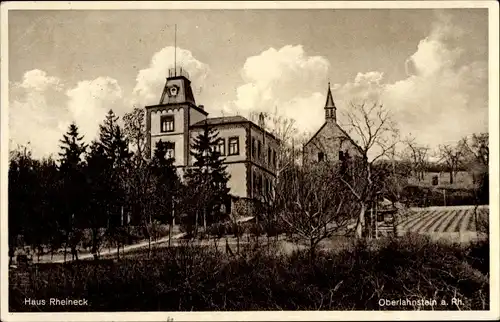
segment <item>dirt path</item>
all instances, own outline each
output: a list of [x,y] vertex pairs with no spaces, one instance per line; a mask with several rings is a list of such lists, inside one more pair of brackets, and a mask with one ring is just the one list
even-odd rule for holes
[[[52,260],[50,254],[47,254],[40,257],[39,263],[50,262],[57,263],[61,263],[73,261],[69,252],[65,261],[63,255],[59,254],[54,256]],[[147,239],[136,244],[131,245],[127,245],[120,249],[120,254],[125,253],[142,248],[149,247],[149,242]],[[100,251],[100,257],[108,256],[112,256],[117,254],[117,248],[113,248]],[[151,241],[151,246],[164,243],[168,243],[169,237],[167,236],[157,240]],[[93,253],[84,253],[78,255],[79,260],[84,260],[93,258]],[[181,233],[171,237],[172,241],[176,240],[180,238],[186,234]]]

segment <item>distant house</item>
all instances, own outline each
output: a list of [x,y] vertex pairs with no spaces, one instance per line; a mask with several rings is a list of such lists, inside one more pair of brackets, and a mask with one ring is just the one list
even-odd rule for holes
[[165,84],[159,104],[146,107],[147,144],[148,154],[152,155],[156,143],[160,140],[170,143],[170,148],[167,153],[174,159],[174,163],[182,177],[185,168],[193,165],[195,160],[190,153],[190,144],[206,125],[217,130],[219,134],[219,142],[215,147],[225,159],[225,163],[230,177],[228,184],[233,203],[242,203],[261,198],[273,189],[276,173],[276,156],[278,145],[277,139],[270,133],[264,130],[262,124],[258,125],[241,116],[209,117],[203,105],[196,105],[188,74],[182,68],[179,72],[171,70]]
[[305,165],[312,164],[319,162],[328,161],[332,162],[341,161],[348,157],[361,156],[361,149],[343,129],[337,124],[336,111],[337,109],[333,100],[330,85],[328,83],[328,90],[326,102],[324,107],[325,113],[325,122],[303,147],[303,160]]

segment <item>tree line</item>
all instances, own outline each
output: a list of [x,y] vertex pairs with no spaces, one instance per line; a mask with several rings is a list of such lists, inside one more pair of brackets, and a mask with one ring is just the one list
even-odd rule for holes
[[[230,209],[231,199],[227,185],[229,178],[223,158],[214,147],[218,139],[218,132],[207,125],[191,144],[192,167],[185,169],[182,181],[172,159],[168,157],[169,143],[161,141],[157,143],[151,156],[145,156],[146,135],[143,109],[135,109],[123,117],[123,128],[118,123],[118,118],[111,110],[100,126],[97,139],[86,145],[75,124],[71,125],[61,140],[59,158],[35,160],[25,146],[11,152],[9,172],[9,245],[11,250],[23,243],[37,248],[50,247],[52,252],[60,248],[69,249],[74,257],[78,257],[77,246],[82,242],[84,231],[91,234],[85,239],[96,259],[105,239],[117,247],[131,243],[130,226],[140,227],[140,235],[150,241],[157,236],[159,225],[169,225],[169,235],[175,223],[180,224],[189,236],[197,236],[199,226],[220,236],[225,232],[220,229],[220,223],[227,221],[229,212],[237,213],[239,209]],[[253,227],[253,234],[258,235],[265,230],[269,236],[285,232],[291,237],[306,241],[313,261],[315,250],[320,242],[337,234],[347,234],[361,238],[373,236],[373,210],[383,197],[395,203],[404,203],[404,195],[410,175],[420,178],[428,166],[428,148],[418,144],[413,138],[401,139],[397,125],[388,110],[381,104],[351,104],[346,117],[348,123],[343,125],[358,141],[359,155],[345,158],[340,162],[322,162],[313,166],[301,164],[300,143],[296,142],[297,131],[292,120],[274,115],[267,115],[268,125],[262,125],[278,138],[276,180],[273,188],[264,192],[253,206],[257,221]],[[458,163],[476,174],[480,183],[477,195],[487,201],[488,191],[488,145],[487,134],[475,134],[469,139],[464,139],[451,149],[441,147],[440,151],[451,150],[451,154],[443,152],[441,164],[456,171]],[[241,227],[234,225],[233,233],[237,236],[241,235]],[[460,163],[450,159],[449,155],[458,155]],[[402,143],[406,147],[397,153],[396,147]],[[393,218],[396,226],[400,218]]]
[[[60,141],[58,157],[35,159],[27,146],[21,146],[10,152],[9,169],[9,250],[11,259],[17,247],[27,245],[41,254],[49,252],[53,254],[62,248],[66,259],[68,249],[74,258],[78,259],[78,246],[83,244],[97,259],[105,241],[117,247],[130,243],[138,235],[150,241],[155,238],[159,225],[169,225],[169,232],[177,219],[189,235],[196,232],[198,225],[204,225],[223,220],[229,209],[230,199],[227,183],[229,176],[219,152],[213,148],[218,138],[218,132],[206,126],[191,145],[191,153],[195,164],[184,172],[184,181],[180,178],[173,159],[168,157],[168,142],[160,141],[156,143],[151,157],[146,155],[145,142],[146,135],[143,109],[136,109],[122,117],[124,125],[120,126],[118,118],[111,109],[99,127],[98,137],[87,145],[76,124],[72,123]],[[140,227],[138,233],[132,235],[129,230],[131,226]]]

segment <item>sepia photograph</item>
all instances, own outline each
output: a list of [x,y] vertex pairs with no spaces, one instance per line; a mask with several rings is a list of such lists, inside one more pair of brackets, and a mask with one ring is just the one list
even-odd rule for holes
[[74,321],[303,320],[499,318],[498,297],[498,146],[498,4],[492,1],[460,2],[435,1],[299,2],[25,2],[2,3],[1,206],[2,321]]

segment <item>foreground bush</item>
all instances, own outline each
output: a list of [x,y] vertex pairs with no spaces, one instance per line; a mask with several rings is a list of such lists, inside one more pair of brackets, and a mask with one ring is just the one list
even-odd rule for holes
[[[484,245],[463,246],[437,243],[420,237],[408,236],[402,239],[389,240],[374,248],[362,243],[339,253],[320,252],[312,264],[306,252],[297,252],[290,256],[276,255],[276,251],[266,247],[256,251],[249,251],[238,257],[228,257],[207,247],[184,246],[177,248],[164,249],[151,259],[98,262],[84,262],[61,265],[39,265],[38,269],[32,268],[27,277],[18,271],[10,273],[10,294],[9,305],[11,311],[59,311],[63,310],[86,311],[150,311],[255,310],[332,310],[427,309],[442,310],[463,309],[487,310],[489,306],[489,278],[486,267],[488,253]],[[64,298],[87,298],[89,307],[24,306],[24,298],[47,299],[51,297]],[[402,299],[435,299],[439,305],[434,307],[396,306],[379,306],[379,299],[397,300]],[[463,302],[460,307],[450,305],[453,296]],[[449,305],[440,307],[441,300],[445,300]],[[28,286],[22,286],[21,281],[28,282]]]

